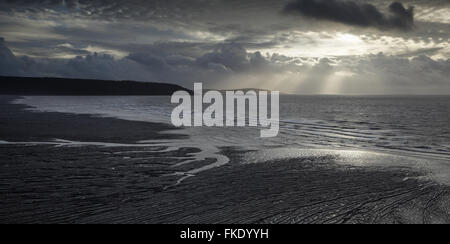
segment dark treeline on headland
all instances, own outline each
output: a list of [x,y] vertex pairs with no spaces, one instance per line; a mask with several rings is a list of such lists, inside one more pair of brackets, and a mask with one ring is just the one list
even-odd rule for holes
[[77,79],[55,78],[38,78],[16,77],[0,77],[0,95],[75,95],[86,96],[121,95],[171,95],[177,91],[184,90],[192,93],[192,91],[177,85],[160,83],[141,82],[131,81],[116,81],[94,80]]

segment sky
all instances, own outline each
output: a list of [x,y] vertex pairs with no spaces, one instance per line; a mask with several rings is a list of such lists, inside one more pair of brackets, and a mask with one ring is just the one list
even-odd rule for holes
[[0,0],[0,75],[7,76],[64,77],[116,80],[130,80],[173,83],[192,88],[193,82],[203,82],[205,87],[210,89],[253,88],[275,90],[290,94],[403,95],[450,95],[450,0],[406,0],[402,1],[374,0],[155,0]]

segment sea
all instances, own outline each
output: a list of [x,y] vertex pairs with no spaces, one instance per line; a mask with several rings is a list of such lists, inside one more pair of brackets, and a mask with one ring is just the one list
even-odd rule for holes
[[[199,158],[217,158],[216,163],[189,173],[197,173],[229,163],[219,151],[224,148],[230,147],[254,152],[248,154],[242,163],[257,163],[264,160],[304,156],[312,156],[333,154],[344,163],[360,166],[383,167],[411,167],[432,172],[432,177],[446,184],[450,184],[450,96],[312,96],[280,95],[280,130],[277,137],[269,138],[260,138],[260,128],[250,127],[190,127],[175,131],[173,133],[189,135],[189,139],[169,141],[140,141],[135,143],[149,143],[165,145],[178,148],[185,147],[196,147],[203,150]],[[44,112],[57,112],[77,114],[88,114],[100,117],[111,117],[125,120],[164,123],[171,124],[171,113],[176,104],[171,104],[169,96],[48,96],[31,96],[18,99],[13,103],[29,105],[30,110]]]

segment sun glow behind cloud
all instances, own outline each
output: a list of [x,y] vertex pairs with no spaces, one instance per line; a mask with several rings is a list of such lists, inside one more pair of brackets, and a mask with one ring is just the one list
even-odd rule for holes
[[415,40],[410,38],[398,37],[387,35],[372,34],[368,35],[356,35],[351,33],[337,32],[338,33],[316,32],[296,32],[288,34],[292,37],[286,44],[278,47],[265,49],[263,51],[271,54],[276,53],[291,57],[316,58],[326,58],[353,56],[364,56],[382,53],[389,55],[413,56],[434,50],[437,52],[429,54],[433,59],[445,58],[450,58],[446,54],[449,47],[448,43],[444,39],[436,40],[432,39],[424,40]]
[[273,48],[264,50],[273,53],[277,53],[288,56],[295,57],[322,57],[345,56],[364,55],[368,49],[368,46],[361,37],[348,33],[336,33],[332,34],[324,32],[293,32],[288,34],[292,37],[290,37],[290,43],[277,48]]

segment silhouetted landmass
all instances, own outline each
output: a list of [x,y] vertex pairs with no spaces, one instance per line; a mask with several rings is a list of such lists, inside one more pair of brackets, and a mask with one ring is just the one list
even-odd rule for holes
[[17,77],[0,77],[0,95],[83,95],[87,96],[118,95],[172,95],[174,92],[182,90],[190,92],[192,95],[192,91],[177,85],[161,83],[140,82],[132,81],[117,81],[95,80],[77,79],[55,78],[39,78]]
[[232,89],[220,90],[221,92],[232,91],[241,91],[245,93],[250,92],[248,91],[253,91],[258,93],[259,92],[265,91],[266,92],[271,92],[271,90],[262,89],[252,88],[236,88]]

